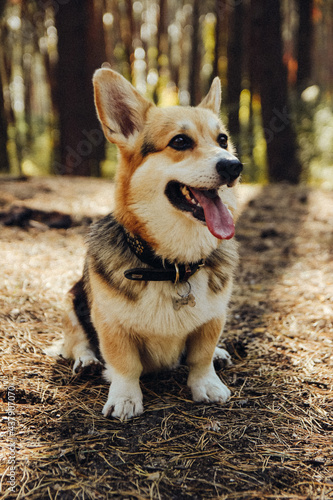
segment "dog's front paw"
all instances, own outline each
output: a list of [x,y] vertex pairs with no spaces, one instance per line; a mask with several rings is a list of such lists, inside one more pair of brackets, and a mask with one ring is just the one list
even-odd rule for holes
[[208,376],[192,380],[189,384],[192,392],[193,400],[197,402],[211,402],[224,403],[228,400],[231,395],[230,391],[226,385],[222,383],[218,376],[215,373]]
[[139,415],[143,413],[143,408],[142,399],[136,399],[121,397],[113,401],[109,399],[105,405],[102,412],[105,417],[109,417],[111,416],[120,419],[121,421],[125,421]]
[[106,417],[114,417],[124,421],[130,419],[143,413],[143,402],[142,393],[140,387],[132,387],[127,390],[119,385],[117,388],[116,383],[112,383],[110,389],[108,399],[102,411],[103,415]]

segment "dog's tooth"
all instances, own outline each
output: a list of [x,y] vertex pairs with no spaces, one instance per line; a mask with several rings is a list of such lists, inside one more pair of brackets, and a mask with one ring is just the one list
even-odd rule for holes
[[188,190],[187,186],[184,185],[181,189],[182,194],[184,195],[187,201],[192,202],[192,199],[190,191]]
[[189,192],[188,188],[184,185],[181,189],[182,194],[187,197],[188,195],[189,197]]
[[201,208],[201,206],[200,204],[193,195],[186,185],[183,185],[180,189],[181,192],[189,203],[191,203],[191,204]]

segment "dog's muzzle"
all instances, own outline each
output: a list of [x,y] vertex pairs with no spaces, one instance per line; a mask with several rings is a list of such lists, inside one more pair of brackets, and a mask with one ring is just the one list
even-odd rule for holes
[[242,163],[236,158],[231,154],[230,157],[219,160],[216,166],[217,171],[221,179],[223,184],[227,184],[229,186],[233,185],[234,181],[238,178],[241,173],[243,169]]

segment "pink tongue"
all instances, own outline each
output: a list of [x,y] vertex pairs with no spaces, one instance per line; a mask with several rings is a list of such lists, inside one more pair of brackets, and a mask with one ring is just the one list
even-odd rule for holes
[[222,202],[219,196],[212,198],[207,197],[204,192],[193,188],[191,190],[196,199],[200,204],[204,211],[206,223],[209,230],[217,239],[229,239],[233,237],[235,232],[235,226],[231,215],[228,209]]

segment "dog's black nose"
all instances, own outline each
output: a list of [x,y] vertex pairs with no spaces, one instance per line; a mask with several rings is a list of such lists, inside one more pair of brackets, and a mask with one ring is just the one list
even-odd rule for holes
[[226,158],[219,160],[216,166],[217,171],[221,178],[224,184],[230,184],[238,178],[243,169],[243,165],[238,159],[233,157],[234,158]]

